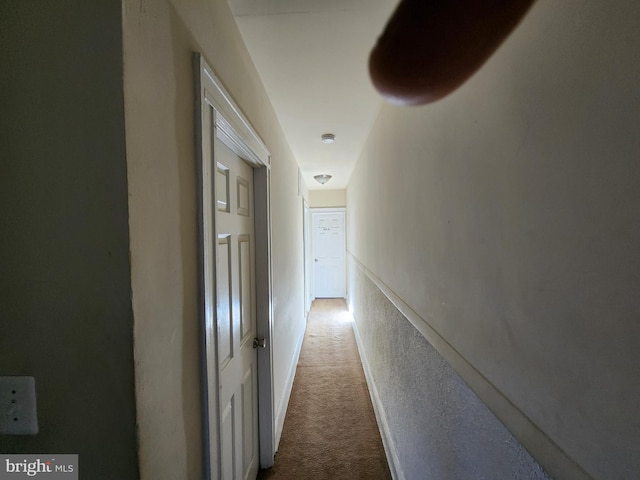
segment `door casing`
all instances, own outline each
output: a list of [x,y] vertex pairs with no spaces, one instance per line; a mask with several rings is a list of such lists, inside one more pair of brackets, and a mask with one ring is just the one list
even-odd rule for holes
[[311,213],[307,201],[303,199],[303,231],[304,253],[304,278],[305,312],[305,316],[308,316],[313,298],[313,288],[312,284],[313,272],[313,264],[311,239],[312,235],[311,228]]
[[193,65],[196,97],[195,102],[195,120],[197,169],[198,174],[199,240],[199,307],[201,331],[200,354],[201,373],[203,434],[203,465],[206,479],[218,479],[220,474],[220,450],[218,416],[218,380],[215,366],[217,361],[216,340],[216,290],[215,286],[216,272],[215,243],[217,239],[214,202],[215,192],[213,149],[208,132],[214,128],[215,135],[254,168],[255,259],[256,299],[256,326],[257,336],[265,339],[267,347],[258,349],[257,355],[258,373],[258,403],[260,467],[267,468],[273,465],[275,452],[275,435],[273,405],[272,339],[273,317],[271,307],[272,285],[270,203],[270,154],[267,148],[199,52],[194,54]]
[[340,291],[336,293],[336,298],[346,298],[346,241],[347,237],[346,224],[346,208],[342,207],[340,208],[311,208],[311,223],[310,227],[311,233],[312,253],[313,261],[312,282],[313,299],[318,298],[316,280],[316,272],[317,264],[315,261],[317,255],[316,250],[315,238],[316,234],[315,229],[315,219],[318,214],[329,214],[338,213],[342,215],[342,231],[343,235],[341,249],[342,260],[341,265],[341,273],[342,283]]

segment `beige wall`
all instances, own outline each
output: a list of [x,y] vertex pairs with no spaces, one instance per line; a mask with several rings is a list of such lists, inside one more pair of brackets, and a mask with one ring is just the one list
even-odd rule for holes
[[346,207],[346,190],[309,190],[308,202],[310,208],[339,207]]
[[136,385],[140,448],[140,466],[142,479],[200,479],[202,458],[199,372],[196,173],[194,150],[192,52],[200,51],[269,148],[272,156],[272,199],[274,342],[274,385],[275,405],[282,417],[287,391],[287,383],[296,347],[304,327],[302,261],[302,203],[297,195],[297,168],[268,99],[224,0],[144,1],[124,1],[124,74],[131,241],[132,283],[135,337]]
[[0,453],[79,454],[81,477],[99,480],[137,479],[132,316],[131,301],[124,118],[123,114],[121,4],[118,0],[75,1],[67,0],[61,2],[8,0],[0,4],[0,375],[26,375],[35,377],[39,430],[38,435],[14,436],[0,435]]
[[[640,4],[632,0],[617,2],[614,9],[607,1],[559,2],[540,0],[498,53],[460,90],[436,104],[418,108],[383,107],[348,187],[349,252],[474,369],[465,380],[484,377],[495,389],[494,393],[479,392],[511,430],[517,430],[521,420],[510,418],[499,405],[510,402],[541,432],[519,431],[518,436],[553,475],[560,471],[554,460],[563,451],[594,478],[633,478],[640,469],[640,458],[634,449],[640,442],[638,359],[640,296],[640,222],[640,168],[638,163],[640,111],[639,29]],[[399,348],[410,366],[420,368],[420,359]],[[420,448],[405,458],[407,465],[420,461]],[[375,335],[364,322],[363,335]],[[541,441],[540,432],[552,441]]]

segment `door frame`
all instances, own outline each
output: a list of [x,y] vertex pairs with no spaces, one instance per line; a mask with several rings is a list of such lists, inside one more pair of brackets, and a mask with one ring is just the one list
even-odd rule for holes
[[311,210],[306,200],[303,197],[303,232],[304,254],[304,289],[305,317],[307,317],[309,313],[313,299],[313,273],[312,250],[311,239],[312,235],[311,220]]
[[218,386],[217,368],[208,368],[209,364],[217,366],[216,337],[217,333],[216,304],[216,265],[215,244],[217,237],[215,216],[217,209],[213,207],[216,196],[215,185],[213,147],[206,132],[213,128],[216,139],[221,140],[254,169],[255,274],[256,302],[256,335],[266,340],[266,348],[257,348],[258,383],[259,468],[267,468],[273,465],[275,452],[275,416],[273,410],[272,331],[273,333],[271,246],[270,193],[270,152],[199,52],[193,54],[193,68],[195,88],[195,114],[194,123],[198,180],[199,270],[199,311],[201,336],[200,347],[201,393],[203,436],[203,456],[205,479],[214,479],[220,477],[220,438],[218,420]]
[[[347,294],[347,279],[346,275],[347,271],[346,253],[347,237],[347,228],[346,207],[314,207],[310,209],[311,253],[311,257],[315,259],[315,246],[313,241],[314,237],[314,220],[315,214],[320,214],[343,213],[343,247],[344,267],[343,271],[344,275],[344,297],[346,300]],[[315,262],[312,262],[311,287],[311,294],[313,301],[317,298],[315,294],[315,288],[313,284],[315,277]]]

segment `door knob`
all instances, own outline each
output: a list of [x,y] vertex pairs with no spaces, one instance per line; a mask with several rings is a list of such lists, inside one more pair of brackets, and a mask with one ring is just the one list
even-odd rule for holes
[[259,347],[262,348],[266,348],[266,340],[263,338],[254,338],[253,343],[253,348],[255,349]]
[[318,261],[317,257],[316,259],[314,259],[315,262],[319,262]]

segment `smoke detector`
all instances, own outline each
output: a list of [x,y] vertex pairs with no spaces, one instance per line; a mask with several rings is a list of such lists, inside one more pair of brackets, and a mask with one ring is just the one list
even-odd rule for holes
[[326,133],[321,135],[321,139],[322,143],[329,144],[331,144],[335,142],[335,135],[331,133]]

